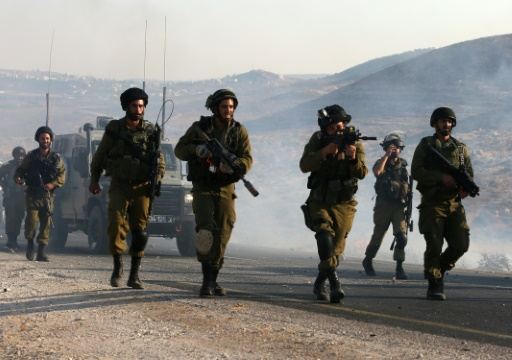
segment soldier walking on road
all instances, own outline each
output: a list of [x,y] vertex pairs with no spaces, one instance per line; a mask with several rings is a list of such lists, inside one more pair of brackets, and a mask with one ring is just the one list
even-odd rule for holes
[[381,245],[390,224],[393,226],[394,242],[394,249],[393,258],[396,262],[396,272],[395,277],[398,279],[407,279],[407,276],[403,268],[402,264],[405,259],[405,247],[407,243],[407,229],[405,209],[407,197],[409,190],[409,179],[406,160],[400,157],[401,152],[404,147],[404,143],[399,133],[390,133],[385,138],[381,145],[385,153],[373,166],[373,172],[376,178],[375,189],[377,196],[374,211],[374,229],[372,237],[366,249],[365,257],[362,263],[365,271],[368,276],[376,276],[372,261],[375,257]]
[[48,244],[52,223],[52,217],[54,201],[54,193],[55,189],[63,186],[65,182],[65,165],[59,154],[51,150],[51,146],[54,139],[54,133],[48,126],[42,126],[37,129],[34,139],[39,143],[39,148],[29,152],[15,172],[14,179],[18,185],[26,184],[26,205],[25,236],[27,240],[26,258],[31,261],[34,260],[34,238],[36,234],[36,226],[39,221],[39,232],[37,236],[38,247],[36,261],[50,261],[45,253],[45,249]]
[[[91,177],[89,189],[92,194],[98,194],[102,191],[98,181],[104,169],[105,175],[111,177],[109,190],[108,219],[107,233],[114,266],[110,282],[112,287],[119,287],[123,269],[122,254],[127,251],[126,237],[131,229],[132,240],[129,252],[131,256],[131,267],[127,286],[136,289],[143,289],[143,285],[139,277],[139,270],[144,251],[148,241],[147,229],[151,200],[151,173],[156,170],[160,179],[164,176],[165,166],[163,155],[157,149],[160,133],[157,127],[144,119],[145,108],[148,103],[148,96],[141,88],[129,88],[121,94],[120,98],[122,109],[127,113],[122,119],[109,121],[103,137],[91,162]],[[157,157],[157,169],[153,169],[154,157]]]
[[[360,141],[350,144],[346,144],[342,147],[328,139],[338,133],[347,132],[354,128],[345,126],[352,119],[340,105],[332,105],[318,111],[318,123],[321,130],[314,133],[305,147],[300,163],[300,168],[303,173],[311,172],[308,181],[308,187],[311,191],[306,203],[303,207],[307,226],[315,232],[320,262],[318,266],[319,273],[314,284],[314,292],[319,300],[329,300],[333,303],[339,303],[344,296],[336,270],[339,265],[339,258],[344,252],[347,237],[351,229],[356,211],[357,202],[354,197],[357,190],[358,180],[363,179],[368,171],[365,162],[365,153],[363,145]],[[325,284],[328,278],[330,285],[330,297],[326,290]]]
[[207,139],[216,139],[234,156],[241,175],[245,175],[252,165],[251,148],[247,131],[245,127],[234,119],[234,113],[238,104],[237,96],[231,91],[226,89],[221,89],[208,96],[205,107],[213,112],[213,116],[203,116],[191,126],[178,142],[175,148],[175,154],[180,160],[188,161],[189,169],[189,178],[193,185],[193,208],[196,224],[196,249],[198,261],[202,264],[203,281],[200,290],[200,297],[222,296],[227,293],[217,282],[217,276],[224,263],[224,256],[236,218],[235,207],[235,183],[241,178],[222,162],[216,165],[206,145]]
[[25,148],[18,146],[12,150],[13,159],[0,167],[0,185],[3,191],[3,204],[5,211],[5,229],[7,237],[7,241],[6,248],[13,253],[19,250],[17,240],[25,214],[25,202],[24,204],[25,195],[23,189],[15,183],[14,179],[15,171],[21,164],[26,155]]
[[[418,182],[417,188],[422,195],[421,203],[419,207],[419,230],[424,236],[426,243],[426,250],[424,256],[424,274],[428,282],[427,299],[434,300],[445,300],[444,287],[444,278],[445,272],[452,269],[459,258],[469,249],[469,228],[461,200],[468,196],[468,192],[456,182],[455,178],[447,172],[446,167],[439,161],[432,156],[432,148],[438,151],[456,168],[463,166],[472,179],[473,171],[467,146],[450,135],[457,121],[454,111],[446,107],[441,107],[434,110],[430,119],[430,125],[435,128],[435,135],[422,138],[415,151],[412,162],[411,171],[413,178]],[[447,248],[442,252],[444,238],[448,244]]]

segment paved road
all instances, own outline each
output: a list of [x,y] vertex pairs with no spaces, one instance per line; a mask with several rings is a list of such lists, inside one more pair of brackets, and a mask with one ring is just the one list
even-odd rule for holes
[[[317,313],[326,313],[345,318],[389,325],[412,330],[470,340],[474,340],[512,347],[512,282],[510,274],[495,274],[464,270],[452,271],[447,277],[445,288],[448,300],[444,302],[425,301],[426,284],[419,266],[405,266],[411,280],[405,281],[393,281],[393,263],[376,262],[377,278],[369,278],[364,275],[359,260],[345,260],[341,267],[343,286],[347,296],[339,305],[316,302],[312,293],[312,283],[316,274],[316,256],[307,254],[272,251],[232,245],[219,279],[221,284],[226,287],[231,297],[289,307]],[[142,278],[148,283],[166,288],[176,288],[184,290],[191,296],[196,296],[201,281],[200,266],[193,258],[184,258],[179,256],[173,241],[151,239],[146,258],[143,262]],[[80,235],[71,235],[68,254],[54,255],[55,264],[60,256],[72,262],[75,256],[83,257],[86,253],[84,238]],[[107,256],[91,257],[93,270],[104,269],[106,282],[111,272],[111,258]]]

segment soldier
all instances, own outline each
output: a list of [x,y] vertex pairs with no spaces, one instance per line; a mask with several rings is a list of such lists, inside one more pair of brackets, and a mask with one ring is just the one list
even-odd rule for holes
[[398,133],[390,133],[385,138],[381,145],[385,153],[373,166],[373,172],[376,177],[375,189],[377,196],[374,211],[374,230],[371,240],[366,249],[365,257],[362,263],[365,271],[368,276],[376,276],[372,261],[379,249],[391,222],[393,226],[394,242],[395,242],[393,258],[396,262],[396,271],[395,278],[404,280],[408,278],[403,268],[402,264],[405,259],[405,254],[404,249],[407,243],[407,226],[405,216],[405,208],[407,196],[409,189],[407,165],[407,161],[399,156],[404,147],[404,143],[401,137]]
[[51,150],[51,146],[54,138],[54,133],[48,126],[42,126],[37,129],[34,139],[39,143],[39,147],[29,152],[15,172],[14,178],[16,183],[20,185],[26,183],[26,205],[25,236],[27,240],[26,258],[30,261],[34,260],[34,239],[36,232],[37,223],[39,222],[39,232],[37,236],[38,248],[36,260],[48,262],[49,260],[45,253],[45,249],[48,244],[52,222],[52,218],[54,194],[55,189],[63,186],[65,182],[65,168],[64,163],[59,154]]
[[251,148],[247,131],[245,127],[234,119],[234,113],[238,104],[237,96],[231,91],[226,89],[220,89],[208,97],[205,106],[212,112],[214,116],[201,116],[199,121],[194,122],[178,142],[175,148],[175,155],[182,160],[188,161],[189,169],[189,179],[193,184],[193,208],[196,224],[196,245],[197,259],[202,265],[203,279],[199,294],[201,297],[222,296],[226,295],[226,291],[217,282],[217,276],[224,263],[224,256],[236,218],[235,207],[235,182],[240,179],[230,172],[222,161],[218,166],[213,166],[211,155],[205,144],[207,137],[217,139],[235,156],[243,174],[247,173],[252,164]]
[[3,204],[5,211],[5,229],[7,237],[7,241],[6,246],[8,250],[14,253],[19,249],[17,242],[17,238],[20,232],[21,225],[25,214],[24,200],[25,196],[23,189],[14,182],[14,175],[17,167],[19,167],[26,155],[25,148],[18,146],[12,150],[13,159],[0,167],[0,185],[3,191]]
[[[118,120],[113,120],[108,123],[104,134],[91,162],[91,177],[89,189],[92,194],[98,194],[102,191],[99,182],[102,171],[106,170],[105,175],[111,177],[109,190],[108,219],[108,226],[107,231],[109,242],[109,250],[113,257],[113,270],[110,281],[112,287],[119,287],[123,270],[122,254],[127,251],[126,238],[131,229],[132,240],[129,252],[131,256],[131,267],[127,286],[136,289],[144,289],[138,274],[145,247],[148,241],[147,229],[150,205],[150,175],[152,170],[152,158],[159,155],[157,146],[160,133],[157,127],[144,119],[144,112],[148,102],[148,95],[140,88],[129,88],[120,95],[121,108],[126,112],[126,116]],[[160,178],[164,176],[165,166],[163,156],[160,152],[157,170]]]
[[[419,230],[424,236],[426,243],[426,250],[424,256],[424,274],[428,282],[427,299],[434,300],[445,300],[444,287],[444,276],[445,272],[452,269],[459,258],[469,249],[469,227],[466,220],[465,212],[461,200],[469,194],[458,186],[453,177],[446,172],[440,163],[434,161],[429,153],[430,146],[437,150],[448,159],[450,163],[456,167],[463,164],[472,178],[473,172],[467,146],[451,136],[452,131],[456,124],[456,116],[452,109],[445,107],[441,107],[434,110],[430,119],[430,125],[435,128],[435,135],[422,138],[415,151],[412,162],[411,171],[413,178],[418,182],[417,188],[422,195],[421,203],[419,207]],[[442,252],[444,238],[448,244],[447,248]]]
[[[341,106],[334,104],[318,111],[318,123],[321,130],[314,133],[305,147],[300,163],[300,168],[303,173],[311,172],[308,181],[308,187],[311,191],[303,209],[306,219],[306,225],[315,233],[320,261],[318,268],[319,272],[314,285],[314,292],[319,300],[328,300],[332,303],[339,303],[344,296],[336,270],[339,264],[339,256],[343,254],[348,234],[351,229],[355,214],[357,202],[354,197],[357,190],[358,179],[363,179],[366,175],[368,170],[365,164],[365,151],[362,143],[358,141],[353,144],[346,144],[341,150],[338,145],[328,139],[339,132],[352,131],[353,127],[346,127],[352,118]],[[327,292],[325,285],[327,278],[330,284],[330,297]]]

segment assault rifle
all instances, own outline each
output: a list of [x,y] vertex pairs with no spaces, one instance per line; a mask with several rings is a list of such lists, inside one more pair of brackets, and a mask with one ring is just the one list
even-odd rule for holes
[[[413,202],[413,180],[412,176],[409,176],[408,181],[408,190],[405,201],[405,210],[404,208],[405,213],[406,229],[406,235],[405,233],[406,237],[408,233],[413,231],[413,225],[412,214],[413,206],[412,208]],[[393,250],[396,241],[396,237],[395,237],[392,242],[389,250]]]
[[444,156],[436,149],[429,145],[428,149],[433,156],[436,160],[440,161],[447,173],[453,177],[459,188],[461,188],[466,192],[472,197],[479,195],[479,188],[476,184],[471,178],[465,166],[462,163],[458,168],[451,164],[448,159]]
[[377,140],[377,137],[369,136],[362,136],[359,130],[352,126],[348,126],[343,130],[338,131],[332,135],[326,135],[322,138],[322,142],[325,146],[330,143],[335,143],[340,150],[344,150],[346,145],[353,145],[359,140]]
[[243,171],[240,161],[238,157],[227,150],[218,139],[208,137],[206,144],[207,149],[211,152],[215,166],[219,166],[221,162],[228,167],[230,173],[241,179],[249,192],[255,197],[259,195],[259,193],[249,181],[244,178]]

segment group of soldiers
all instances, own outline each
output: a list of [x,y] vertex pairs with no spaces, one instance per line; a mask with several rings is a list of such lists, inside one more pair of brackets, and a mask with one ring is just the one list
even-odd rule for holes
[[[188,178],[192,183],[193,204],[196,226],[195,246],[203,277],[199,293],[201,297],[225,296],[227,291],[217,281],[236,218],[235,205],[235,183],[249,171],[253,161],[247,128],[233,118],[239,101],[232,90],[221,89],[208,96],[205,107],[212,112],[210,116],[203,116],[191,125],[175,146],[175,156],[189,164]],[[310,173],[308,180],[309,196],[303,208],[307,227],[314,231],[320,260],[313,290],[318,300],[339,303],[345,295],[337,271],[356,212],[357,202],[354,197],[359,183],[368,173],[364,147],[357,130],[348,124],[352,118],[341,106],[334,104],[318,111],[319,130],[314,133],[305,147],[300,162],[301,172]],[[125,116],[109,123],[91,162],[90,192],[98,195],[102,190],[99,181],[102,174],[110,177],[107,233],[113,261],[113,269],[110,280],[111,287],[120,287],[123,274],[123,254],[128,250],[131,257],[131,265],[127,285],[135,289],[144,289],[138,273],[148,239],[146,231],[151,207],[151,176],[156,172],[149,155],[155,153],[159,128],[143,118],[149,96],[140,88],[130,88],[122,93],[120,99]],[[441,107],[433,112],[429,123],[436,130],[433,136],[423,138],[414,153],[411,172],[422,195],[420,208],[419,229],[426,241],[424,272],[428,282],[427,299],[445,300],[443,276],[469,248],[469,230],[461,200],[468,195],[449,173],[429,157],[427,146],[433,146],[456,166],[464,165],[473,177],[467,147],[450,135],[457,122],[452,109]],[[50,149],[54,134],[48,127],[40,127],[34,136],[40,147],[26,154],[19,146],[13,150],[13,160],[0,168],[7,220],[7,247],[15,252],[21,222],[26,208],[25,235],[27,242],[26,259],[34,260],[34,241],[36,226],[39,221],[37,261],[49,261],[44,251],[49,239],[54,190],[65,183],[65,168],[60,156]],[[407,228],[404,209],[405,197],[409,190],[407,162],[399,156],[405,144],[399,134],[391,133],[381,143],[385,153],[374,165],[373,172],[377,179],[375,186],[377,197],[374,211],[375,229],[362,264],[367,275],[376,276],[372,261],[391,222],[396,243],[394,253],[397,279],[408,279],[403,267],[407,239]],[[224,147],[231,162],[216,159],[207,143],[213,139]],[[164,174],[164,157],[159,154],[156,173],[160,180]],[[25,185],[25,207],[20,206],[24,192],[11,184]],[[126,239],[130,231],[132,240],[128,248]],[[442,251],[444,238],[449,245]]]

